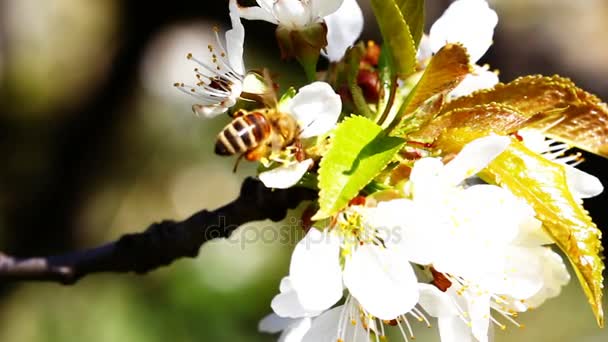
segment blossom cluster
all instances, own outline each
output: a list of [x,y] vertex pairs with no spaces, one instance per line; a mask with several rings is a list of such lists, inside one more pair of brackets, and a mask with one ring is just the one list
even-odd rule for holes
[[[192,108],[196,114],[210,119],[227,112],[233,120],[217,135],[216,154],[237,155],[260,164],[258,178],[269,188],[309,187],[319,192],[319,200],[310,205],[306,234],[293,251],[288,275],[283,279],[271,304],[273,312],[259,323],[261,332],[280,333],[280,341],[365,341],[385,339],[387,328],[396,329],[406,341],[415,336],[415,323],[437,320],[441,341],[488,341],[491,323],[503,329],[510,323],[518,327],[517,316],[558,295],[571,278],[557,247],[572,261],[599,324],[603,324],[601,305],[603,263],[599,255],[601,234],[582,207],[582,200],[600,194],[604,189],[597,178],[576,168],[582,155],[568,153],[571,145],[606,157],[608,130],[604,129],[608,111],[606,105],[565,78],[533,76],[502,85],[496,72],[477,64],[491,45],[498,17],[485,0],[455,0],[425,35],[423,28],[424,1],[370,0],[385,42],[357,43],[363,27],[363,15],[356,0],[257,0],[257,6],[244,7],[231,0],[229,6],[232,27],[222,40],[216,30],[217,43],[208,47],[213,56],[209,62],[188,54],[188,58],[200,65],[195,69],[199,83],[195,85],[176,84],[177,88],[200,99]],[[241,20],[262,20],[277,25],[276,35],[283,58],[295,58],[301,64],[310,83],[280,94],[269,70],[246,70],[243,61],[245,29]],[[317,70],[319,56],[329,59],[329,70]]]

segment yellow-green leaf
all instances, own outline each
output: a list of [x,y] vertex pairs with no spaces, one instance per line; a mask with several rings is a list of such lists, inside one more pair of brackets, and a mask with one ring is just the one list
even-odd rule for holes
[[383,170],[405,143],[403,139],[388,136],[383,132],[382,128],[370,120],[360,116],[351,116],[340,123],[333,133],[329,151],[325,154],[320,163],[319,176],[319,212],[312,218],[316,220],[329,217],[345,207],[351,199],[355,197],[369,182]]
[[420,142],[429,143],[433,143],[434,147],[441,150],[445,153],[453,153],[457,152],[467,143],[477,138],[488,135],[492,133],[503,135],[507,135],[516,131],[525,126],[530,119],[525,115],[511,107],[495,103],[480,105],[469,108],[463,108],[455,109],[443,115],[436,118],[419,130],[409,135],[408,139]]
[[528,115],[533,115],[539,113],[545,113],[559,109],[563,109],[572,104],[579,104],[596,101],[598,99],[575,87],[573,83],[568,79],[556,76],[551,77],[533,76],[525,76],[506,84],[500,83],[491,89],[478,91],[468,96],[457,98],[449,103],[442,109],[442,114],[457,108],[470,107],[494,102],[504,104],[512,107]]
[[422,77],[407,99],[403,113],[408,114],[414,112],[420,105],[433,96],[439,93],[448,92],[454,89],[464,78],[470,72],[469,57],[465,48],[457,44],[447,44],[433,56]]
[[585,209],[573,198],[568,187],[564,166],[553,162],[529,150],[520,143],[514,140],[507,150],[498,157],[480,174],[483,179],[507,188],[516,195],[526,200],[536,211],[538,218],[542,220],[544,227],[568,257],[574,268],[599,325],[603,327],[602,295],[603,291],[603,279],[602,274],[604,267],[600,254],[602,249],[601,244],[601,232],[592,221]]
[[388,46],[389,59],[393,70],[401,77],[404,78],[414,72],[416,64],[416,57],[417,51],[415,45],[414,39],[407,22],[401,12],[396,0],[371,0],[371,5],[378,22],[383,39],[383,43]]
[[585,104],[570,105],[566,109],[537,116],[539,119],[532,122],[528,128],[537,129],[550,138],[560,141],[598,155],[608,158],[608,109],[605,104],[589,103]]
[[499,84],[493,89],[480,91],[465,97],[458,98],[445,105],[440,113],[447,113],[457,108],[470,107],[495,102],[507,105],[530,117],[539,114],[535,120],[531,120],[529,128],[538,130],[554,139],[608,158],[608,108],[595,96],[575,86],[571,80],[557,76],[550,77],[534,76],[527,76],[515,80],[507,84]]

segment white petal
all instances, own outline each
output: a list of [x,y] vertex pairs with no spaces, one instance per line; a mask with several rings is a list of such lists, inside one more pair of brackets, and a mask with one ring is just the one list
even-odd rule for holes
[[310,5],[299,0],[281,0],[275,2],[273,6],[273,16],[278,19],[279,25],[284,25],[296,30],[306,26],[312,22],[312,14]]
[[255,73],[248,73],[244,78],[242,84],[242,90],[250,93],[257,94],[264,94],[267,90],[267,85],[261,77]]
[[265,8],[264,6],[260,6],[262,1],[258,1],[259,7],[255,6],[247,7],[241,7],[239,6],[238,10],[240,17],[250,20],[261,20],[269,22],[274,24],[278,24],[278,20],[274,16],[272,13],[272,6],[269,8]]
[[233,104],[229,105],[229,106],[221,104],[203,105],[196,104],[191,107],[197,116],[201,116],[208,119],[213,118],[221,114],[226,112]]
[[265,186],[269,188],[285,189],[291,187],[298,183],[298,182],[311,166],[315,162],[311,159],[306,159],[306,160],[285,166],[281,166],[267,171],[261,172],[258,176]]
[[330,85],[324,82],[315,82],[301,88],[298,93],[290,102],[289,113],[293,115],[298,121],[302,130],[301,137],[306,138],[323,134],[333,129],[340,115],[342,107],[340,96],[336,94]]
[[433,53],[432,49],[431,48],[430,39],[428,35],[424,34],[423,35],[420,42],[417,53],[417,59],[420,63],[432,57]]
[[528,307],[535,308],[539,306],[548,299],[559,295],[562,287],[566,285],[570,280],[570,275],[560,255],[554,252],[549,248],[546,247],[541,249],[536,250],[540,257],[541,262],[543,266],[543,287],[533,296],[525,300],[525,303]]
[[367,312],[378,318],[388,320],[393,319],[400,315],[408,312],[416,305],[419,295],[417,280],[412,268],[408,261],[399,254],[390,249],[378,247],[374,245],[366,244],[358,248],[346,262],[344,273],[344,282],[352,296],[356,298]]
[[240,75],[244,75],[243,54],[244,40],[245,34],[244,27],[241,22],[239,15],[238,5],[236,0],[231,0],[229,5],[231,22],[232,22],[232,29],[227,31],[225,35],[226,39],[226,51],[230,66]]
[[464,179],[472,176],[476,174],[484,168],[507,148],[511,141],[510,137],[491,135],[486,137],[480,138],[473,141],[466,145],[455,158],[445,165],[444,171],[449,183],[455,185],[461,183]]
[[420,283],[419,286],[420,294],[419,303],[426,312],[431,316],[439,318],[457,316],[459,315],[458,309],[447,293],[441,291],[436,287],[430,284]]
[[411,192],[415,201],[424,204],[436,202],[436,196],[442,194],[446,184],[444,184],[442,177],[444,173],[444,165],[439,158],[432,158],[428,157],[416,161],[413,167],[410,176]]
[[273,6],[276,1],[277,0],[256,0],[257,3],[260,7],[268,12],[272,12],[272,10]]
[[318,18],[322,18],[330,15],[340,9],[341,9],[342,3],[348,0],[310,0],[310,4],[312,9],[313,16],[315,16]]
[[387,248],[396,249],[400,249],[400,253],[404,254],[409,261],[422,265],[426,265],[432,263],[432,258],[436,252],[434,246],[437,246],[435,229],[433,220],[434,208],[420,205],[413,201],[406,199],[397,199],[389,201],[380,202],[376,208],[369,208],[364,212],[363,219],[364,224],[377,231],[383,233],[383,240]]
[[272,334],[277,333],[285,329],[295,321],[294,319],[286,318],[281,317],[273,313],[263,318],[259,323],[258,328],[260,332],[270,333]]
[[475,69],[473,73],[467,75],[464,79],[450,94],[451,97],[459,97],[468,95],[476,91],[484,89],[492,88],[499,83],[499,79],[497,73],[488,70],[488,66],[482,67],[475,65],[474,68]]
[[602,193],[604,189],[602,184],[598,178],[594,176],[576,168],[569,166],[565,166],[566,171],[567,181],[571,192],[574,197],[581,199],[594,197]]
[[294,318],[311,317],[316,316],[321,312],[317,310],[309,310],[303,307],[299,300],[296,292],[291,289],[287,291],[282,291],[274,297],[271,303],[271,307],[276,314],[281,317],[290,318]]
[[[328,44],[324,53],[331,62],[337,62],[342,59],[348,47],[352,46],[359,37],[363,29],[364,19],[362,11],[356,0],[345,0],[336,12],[325,17],[325,22],[327,26],[327,38]],[[325,4],[330,3],[328,0],[316,0],[317,2]]]
[[479,296],[471,298],[468,302],[469,306],[469,312],[471,320],[473,336],[480,342],[488,342],[488,335],[490,311],[490,299],[489,295],[484,294]]
[[489,6],[485,0],[459,0],[452,3],[444,13],[432,26],[430,32],[431,47],[433,52],[437,52],[447,43],[461,43],[466,47],[469,54],[471,63],[475,63],[482,57],[492,44],[492,39],[495,28],[498,22],[498,16]]
[[[325,312],[321,315],[313,320],[311,328],[301,341],[306,342],[336,342],[340,336],[338,336],[338,330],[340,319],[344,309],[344,305],[341,305]],[[362,324],[358,322],[354,327],[349,322],[346,326],[345,341],[352,342],[369,342],[368,335],[366,331],[362,328]]]
[[519,300],[529,298],[539,291],[543,285],[543,266],[540,259],[535,249],[542,249],[545,247],[530,248],[511,246],[505,250],[506,257],[503,264],[494,265],[495,267],[484,272],[483,279],[476,280],[479,285],[493,293],[506,295]]
[[322,232],[312,227],[303,240],[297,244],[292,255],[290,267],[290,277],[292,286],[298,297],[299,301],[306,310],[313,311],[319,311],[326,310],[338,301],[342,296],[343,289],[341,269],[339,257],[340,241],[335,235],[328,231]]
[[475,342],[471,333],[471,329],[467,325],[460,317],[456,316],[457,317],[451,316],[453,317],[439,317],[438,322],[439,330],[441,342]]
[[304,318],[295,321],[282,333],[278,341],[281,342],[301,342],[303,339],[306,333],[310,330],[312,321],[311,318]]

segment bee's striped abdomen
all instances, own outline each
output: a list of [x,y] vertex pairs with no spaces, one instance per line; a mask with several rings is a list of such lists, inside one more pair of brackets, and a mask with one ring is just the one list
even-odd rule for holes
[[269,136],[271,129],[270,125],[263,114],[254,112],[236,118],[223,129],[218,135],[215,147],[215,153],[219,155],[232,155],[245,152],[256,147]]

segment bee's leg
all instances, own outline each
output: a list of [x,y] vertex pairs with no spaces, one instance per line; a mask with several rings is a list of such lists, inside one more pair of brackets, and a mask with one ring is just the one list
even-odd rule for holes
[[233,169],[233,173],[236,173],[238,166],[243,158],[246,154],[247,152],[240,154],[238,158],[236,160]]
[[301,140],[298,138],[296,138],[293,144],[295,150],[295,154],[294,152],[295,157],[298,162],[302,162],[305,158],[306,157],[305,152],[302,145]]

